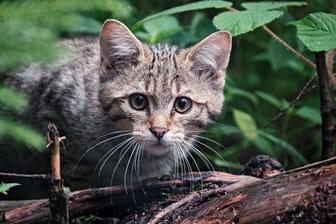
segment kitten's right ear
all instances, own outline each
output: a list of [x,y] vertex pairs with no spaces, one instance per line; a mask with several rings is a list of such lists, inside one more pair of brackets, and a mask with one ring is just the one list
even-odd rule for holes
[[124,68],[128,66],[134,66],[138,63],[141,58],[146,57],[150,51],[148,47],[142,44],[126,26],[122,23],[117,20],[109,19],[104,22],[100,34],[100,44],[101,64],[101,68],[105,74],[110,68],[119,69]]

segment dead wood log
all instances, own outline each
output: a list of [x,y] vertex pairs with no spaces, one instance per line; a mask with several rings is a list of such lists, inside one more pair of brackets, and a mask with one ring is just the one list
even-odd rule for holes
[[[183,192],[190,192],[191,186],[195,187],[199,185],[202,187],[208,184],[216,183],[221,186],[230,186],[229,189],[237,189],[260,180],[256,178],[247,176],[237,176],[226,173],[218,172],[204,172],[200,173],[191,173],[178,179],[171,179],[169,176],[162,179],[154,179],[148,180],[142,183],[135,184],[125,189],[125,186],[115,186],[103,188],[89,189],[73,192],[68,194],[68,207],[70,217],[75,217],[108,208],[115,211],[125,211],[130,212],[142,206],[144,202],[154,201],[160,198],[165,198],[170,194],[177,194]],[[47,222],[52,217],[49,208],[49,202],[47,199],[7,211],[3,211],[2,220],[5,223],[24,223],[26,224],[40,222]]]
[[192,223],[261,223],[336,223],[336,159],[335,157],[330,160],[300,168],[250,185],[240,189],[236,190],[207,202],[185,214],[178,222],[183,224]]
[[[90,213],[107,209],[109,217],[117,217],[122,224],[133,220],[139,223],[256,223],[287,223],[293,221],[293,223],[336,223],[336,157],[331,159],[296,169],[273,177],[261,180],[256,178],[240,175],[234,175],[218,172],[193,173],[177,179],[166,178],[150,180],[128,187],[126,192],[124,186],[115,186],[106,188],[88,189],[68,194],[68,200],[69,214],[71,218]],[[2,213],[2,220],[6,223],[33,223],[47,221],[51,218],[48,199],[8,211]]]

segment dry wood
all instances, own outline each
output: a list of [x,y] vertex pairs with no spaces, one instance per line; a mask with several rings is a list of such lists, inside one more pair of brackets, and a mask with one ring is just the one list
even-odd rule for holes
[[183,224],[192,223],[292,223],[336,223],[336,157],[323,163],[307,166],[303,169],[299,169],[282,174],[250,185],[205,203],[184,215],[178,222]]
[[50,152],[50,167],[49,196],[49,200],[50,204],[49,207],[51,212],[52,218],[52,223],[59,224],[65,224],[69,223],[68,203],[68,199],[66,193],[65,195],[63,181],[61,177],[61,172],[60,149],[60,142],[64,139],[59,137],[59,133],[55,124],[49,122],[48,127],[48,131],[47,135],[48,141],[48,148]]
[[[174,179],[162,180],[154,179],[128,187],[125,191],[124,186],[115,186],[103,188],[81,190],[68,194],[68,205],[70,217],[75,217],[92,212],[98,211],[104,208],[119,209],[132,210],[132,206],[138,203],[146,201],[152,201],[162,196],[162,191],[173,192],[180,188],[185,187],[189,193],[190,185],[196,185],[196,182],[204,184],[211,183],[218,183],[223,186],[227,186],[230,189],[236,189],[260,180],[260,179],[247,176],[237,176],[225,173],[217,172],[205,172],[201,173],[194,173],[179,179]],[[48,221],[51,217],[48,199],[35,203],[17,208],[3,213],[3,221],[6,223],[25,223],[25,224]],[[128,194],[124,192],[133,192]]]
[[[336,221],[336,157],[328,160],[296,169],[264,180],[241,175],[234,175],[218,172],[193,173],[178,179],[152,179],[127,188],[127,195],[124,186],[115,186],[106,188],[88,189],[70,193],[68,202],[70,217],[77,217],[83,214],[87,214],[107,208],[109,212],[119,211],[125,211],[119,218],[122,222],[135,221],[142,223],[160,223],[164,222],[173,223],[238,223],[285,223],[293,221],[295,223],[312,223],[316,220]],[[49,220],[51,216],[48,199],[5,212],[2,219],[7,223],[35,223]],[[201,186],[197,191],[190,191],[190,185]]]

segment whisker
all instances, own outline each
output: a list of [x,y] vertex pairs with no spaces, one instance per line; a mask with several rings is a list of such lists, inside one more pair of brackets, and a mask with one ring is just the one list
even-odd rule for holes
[[192,135],[192,137],[203,139],[213,143],[217,145],[218,146],[219,146],[224,149],[227,148],[218,142],[209,138],[199,135]]
[[[126,194],[128,193],[127,188],[127,172],[131,161],[133,156],[135,155],[133,154],[137,151],[138,143],[135,139],[135,141],[133,141],[131,146],[129,147],[132,147],[135,143],[135,148],[134,146],[130,156],[129,157],[126,165],[124,177],[124,187]],[[131,184],[133,187],[132,182],[132,176],[133,170],[131,170]]]
[[122,133],[131,132],[130,130],[118,130],[120,131],[115,131],[104,134],[100,136],[95,139],[95,142],[103,138],[111,135],[118,134]]
[[188,145],[192,151],[196,153],[196,154],[202,161],[205,165],[209,171],[211,171],[215,170],[214,166],[212,164],[206,156],[195,146],[191,143],[186,141],[185,144],[189,144]]
[[123,151],[123,152],[118,161],[116,165],[115,166],[115,167],[111,176],[110,182],[110,186],[112,186],[112,184],[114,177],[115,173],[117,170],[117,169],[121,162],[124,157],[131,148],[132,144],[136,141],[133,137],[132,140],[133,141],[130,141],[126,147]]
[[[125,140],[112,148],[99,160],[95,168],[95,170],[100,166],[98,173],[98,177],[100,177],[102,170],[106,163],[113,155],[116,152],[126,144],[130,144],[129,143],[132,139],[132,137]],[[123,151],[122,149],[121,151]]]
[[91,151],[100,145],[112,140],[122,137],[127,136],[132,134],[130,133],[125,133],[127,134],[122,134],[115,136],[112,137],[104,140],[92,146],[85,151],[79,158],[74,166],[73,171],[74,172],[77,168],[78,165],[83,158]]
[[[178,148],[182,155],[181,158],[183,161],[183,163],[185,163],[187,170],[190,174],[191,175],[191,179],[194,180],[194,176],[192,172],[192,168],[190,163],[187,158],[186,152],[188,152],[188,150],[186,150],[180,145],[178,145]],[[191,192],[194,187],[194,181],[190,181],[193,183],[190,186],[190,190]]]
[[202,142],[196,139],[185,136],[185,138],[193,142],[195,142],[203,146],[211,151],[217,155],[221,160],[225,161],[225,159],[215,150],[209,146]]

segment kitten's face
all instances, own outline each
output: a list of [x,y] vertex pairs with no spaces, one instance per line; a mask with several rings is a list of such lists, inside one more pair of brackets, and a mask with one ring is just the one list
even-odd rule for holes
[[188,50],[179,50],[175,47],[161,46],[148,47],[137,40],[131,32],[120,22],[113,20],[109,20],[104,24],[101,34],[102,69],[103,73],[100,100],[105,110],[118,130],[124,130],[130,133],[131,142],[143,147],[148,153],[154,156],[162,156],[170,152],[174,153],[174,149],[188,150],[191,146],[193,140],[209,121],[220,113],[223,101],[224,75],[223,71],[227,66],[231,45],[231,36],[226,32],[217,32]]

